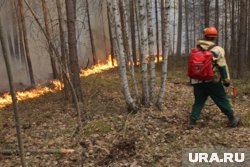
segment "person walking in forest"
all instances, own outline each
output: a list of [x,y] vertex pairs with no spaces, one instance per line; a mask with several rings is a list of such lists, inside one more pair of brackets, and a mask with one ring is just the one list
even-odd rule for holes
[[224,49],[220,46],[216,46],[215,41],[218,36],[218,30],[214,27],[208,27],[203,30],[204,39],[197,41],[197,47],[193,49],[190,55],[189,59],[188,70],[188,74],[190,78],[190,81],[193,86],[195,101],[193,105],[189,123],[189,128],[191,129],[195,127],[196,123],[200,116],[201,111],[204,106],[209,95],[211,98],[220,109],[228,118],[230,127],[237,127],[240,121],[240,116],[238,115],[235,116],[231,106],[228,99],[227,95],[223,86],[228,87],[230,86],[230,77],[228,67],[226,62]]

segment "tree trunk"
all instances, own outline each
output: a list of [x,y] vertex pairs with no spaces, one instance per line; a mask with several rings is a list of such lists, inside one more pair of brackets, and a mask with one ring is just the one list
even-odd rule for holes
[[140,43],[141,49],[141,64],[142,82],[142,104],[145,105],[149,105],[149,94],[148,85],[147,68],[147,59],[146,57],[148,53],[147,40],[147,25],[146,10],[145,5],[143,0],[138,0],[139,4],[138,9],[139,7],[139,14],[140,32],[140,39],[141,45]]
[[[11,57],[16,58],[15,56],[15,52],[14,51],[12,38],[10,32],[7,32],[7,41],[9,50]],[[10,29],[12,27],[7,26],[7,29]]]
[[61,4],[60,0],[56,0],[57,9],[58,15],[59,25],[60,37],[60,41],[61,57],[61,61],[63,66],[62,68],[67,72],[65,73],[63,73],[63,77],[64,89],[65,99],[67,99],[68,101],[70,93],[69,92],[70,88],[67,79],[68,68],[68,59],[66,47],[65,35],[63,25],[63,18]]
[[109,34],[110,43],[111,55],[112,66],[114,66],[114,61],[115,57],[114,48],[113,38],[114,34],[112,32],[111,24],[110,11],[108,10],[110,10],[107,4],[107,14],[108,20]]
[[224,45],[225,53],[228,57],[229,56],[228,51],[228,8],[227,10],[228,7],[227,0],[224,0],[224,4],[225,14],[225,18],[224,22],[225,20],[224,24],[225,22],[224,27],[225,31],[224,29],[225,33],[225,47]]
[[18,144],[20,155],[22,167],[24,167],[26,166],[25,161],[23,144],[21,135],[20,120],[19,112],[18,108],[17,103],[16,93],[13,81],[13,76],[9,60],[7,53],[7,48],[6,43],[4,39],[2,28],[2,24],[0,19],[0,38],[2,49],[2,51],[6,67],[9,83],[11,98],[12,96],[12,101],[14,112],[15,120],[15,124],[17,135]]
[[26,71],[28,71],[27,64],[27,62],[25,54],[25,50],[23,36],[23,32],[21,22],[20,14],[18,6],[17,2],[18,3],[19,2],[14,1],[15,9],[18,12],[15,12],[16,14],[18,28],[19,38],[19,39],[20,55],[22,63],[23,63],[27,66],[24,67],[26,67]]
[[[219,1],[217,0],[215,0],[215,26],[219,31]],[[218,46],[218,38],[216,38],[216,43]]]
[[[82,121],[80,109],[79,105],[78,100],[77,94],[73,85],[69,77],[66,77],[67,80],[71,90],[74,103],[76,111],[78,115],[78,129],[81,129],[82,125]],[[44,35],[47,41],[49,41],[50,40],[46,32],[43,28],[42,25],[39,20],[37,15],[35,13],[33,9],[32,9],[27,1],[28,0],[24,0],[27,6],[32,14],[40,29]],[[60,57],[59,52],[53,44],[51,41],[51,45],[53,50],[55,54],[55,58],[54,55],[52,58],[58,61],[63,73],[67,76],[67,72],[66,71],[63,67],[62,63],[59,61],[61,60]]]
[[137,64],[137,59],[136,46],[136,42],[135,27],[135,5],[134,0],[130,0],[130,14],[131,30],[131,35],[132,47],[133,61],[136,66]]
[[22,28],[23,32],[23,37],[25,49],[26,54],[27,64],[28,65],[30,81],[32,86],[35,86],[35,81],[34,77],[32,64],[30,56],[29,45],[28,41],[26,25],[24,13],[23,0],[18,0],[19,11],[20,15]]
[[[161,80],[161,86],[159,96],[156,104],[159,109],[161,109],[164,102],[164,99],[166,91],[167,74],[168,68],[168,55],[167,51],[168,47],[168,18],[169,0],[163,0],[161,0],[162,10],[162,39],[163,57],[162,71]],[[165,5],[164,2],[164,1],[165,1]]]
[[178,7],[178,30],[177,45],[176,52],[177,56],[181,56],[182,52],[181,53],[182,47],[182,0],[177,1],[179,2]]
[[246,73],[245,72],[246,68],[245,67],[246,60],[245,62],[246,55],[245,51],[246,35],[246,16],[247,12],[245,11],[247,10],[246,5],[246,0],[240,0],[240,27],[238,31],[239,31],[238,51],[239,54],[238,59],[239,64],[238,67],[238,78],[242,79],[244,78]]
[[[44,149],[42,150],[26,150],[26,153],[35,154],[66,154],[73,153],[76,151],[73,149],[46,149],[46,150]],[[20,151],[11,149],[3,149],[5,150],[0,150],[0,154],[3,155],[7,156],[16,155],[20,155]]]
[[124,1],[122,0],[120,0],[121,8],[123,12],[122,13],[123,23],[122,27],[124,27],[123,37],[124,41],[124,45],[126,49],[125,49],[128,59],[129,62],[130,72],[133,83],[136,99],[140,98],[139,97],[139,94],[137,84],[136,77],[135,79],[134,65],[132,53],[131,45],[129,37],[129,28],[128,21],[129,23],[128,16],[126,6]]
[[138,44],[139,58],[139,62],[141,62],[141,36],[140,31],[142,30],[140,30],[139,15],[138,13],[139,9],[138,1],[136,0],[135,3],[135,8],[136,20],[137,32],[138,40]]
[[204,23],[205,27],[209,27],[209,20],[210,14],[209,16],[210,12],[210,0],[204,0]]
[[[230,54],[232,58],[232,62],[234,62],[233,67],[232,65],[233,69],[233,70],[237,70],[237,58],[235,54],[235,50],[237,49],[236,44],[236,37],[235,22],[235,0],[232,0],[232,7],[231,18],[232,16],[231,21],[232,19],[231,24],[231,42],[230,46],[231,46],[230,50]],[[235,73],[232,74],[235,75]]]
[[248,70],[250,70],[250,3],[248,0],[248,48],[247,46],[248,50],[247,54],[248,56]]
[[196,47],[196,16],[195,18],[196,14],[196,9],[195,4],[195,0],[193,0],[193,46]]
[[[175,41],[176,37],[176,1],[173,1],[174,5],[174,12],[173,16],[174,14],[173,27],[173,35],[172,46],[173,44],[172,48],[173,52],[173,56],[175,56],[176,51],[175,53],[175,45],[176,39]],[[162,16],[162,11],[161,14]],[[162,7],[161,8],[162,10]],[[175,67],[175,64],[174,65]]]
[[153,17],[152,19],[153,11],[153,7],[152,0],[147,0],[147,8],[148,26],[148,44],[149,48],[150,64],[150,86],[149,93],[150,101],[152,102],[154,100],[155,94],[156,81],[155,66],[154,46],[154,41],[153,24]]
[[128,51],[129,45],[128,36],[126,35],[125,24],[124,15],[124,11],[122,7],[122,3],[121,2],[123,1],[118,0],[119,5],[119,9],[121,17],[121,24],[122,28],[121,26],[122,29],[123,41],[125,53],[125,59],[127,67],[127,69],[130,73],[131,72],[129,66],[129,56],[128,58],[129,53],[128,55],[129,49]]
[[[19,60],[20,60],[20,56],[19,43],[18,30],[18,26],[16,16],[16,12],[14,11],[11,13],[12,17],[12,24],[13,40],[13,45],[12,43],[13,47],[14,54],[13,56],[17,58]],[[14,7],[14,3],[13,2],[12,9],[15,10],[16,10],[15,5]]]
[[120,59],[118,53],[118,41],[116,33],[116,27],[113,8],[113,2],[111,2],[115,0],[106,0],[108,5],[107,4],[108,9],[108,13],[110,22],[110,26],[111,36],[113,38],[111,38],[113,46],[113,51],[115,56],[117,60],[118,66],[119,66]]
[[[42,9],[44,18],[45,28],[47,34],[50,39],[51,39],[51,34],[48,21],[48,9],[46,0],[41,0],[42,2]],[[53,79],[57,79],[58,77],[58,73],[56,65],[56,63],[53,59],[52,57],[53,55],[53,51],[51,47],[51,43],[48,43],[49,47],[49,52],[51,64],[53,75]]]
[[89,10],[89,5],[88,0],[86,0],[86,11],[88,23],[88,26],[90,38],[91,50],[92,48],[93,63],[94,65],[98,64],[98,59],[97,57],[95,48],[93,35],[91,25]]
[[136,111],[137,109],[137,107],[132,97],[131,96],[128,83],[128,79],[126,73],[127,72],[126,67],[125,57],[124,50],[124,46],[122,36],[121,23],[121,19],[117,2],[116,0],[107,0],[109,8],[110,8],[110,12],[112,27],[113,40],[117,42],[114,43],[115,47],[115,52],[118,52],[117,56],[119,68],[119,72],[121,80],[122,88],[123,88],[123,92],[128,108],[129,111]]
[[185,27],[186,31],[185,29],[186,39],[186,56],[188,56],[189,52],[190,45],[189,42],[190,41],[189,36],[189,19],[188,21],[189,17],[189,13],[188,4],[188,0],[185,0]]
[[105,23],[104,19],[103,6],[104,1],[101,1],[100,3],[101,13],[102,27],[103,39],[105,52],[106,60],[108,55],[107,48],[106,40],[105,29]]
[[67,21],[68,33],[68,40],[69,54],[70,72],[71,79],[76,93],[79,101],[83,101],[82,88],[81,90],[80,74],[79,76],[80,71],[78,61],[77,48],[76,29],[75,20],[76,22],[76,0],[65,0],[66,8]]
[[159,41],[160,43],[159,38],[159,26],[158,11],[158,0],[155,0],[155,14],[156,28],[156,37],[157,51],[157,61],[159,64],[160,60],[160,46]]

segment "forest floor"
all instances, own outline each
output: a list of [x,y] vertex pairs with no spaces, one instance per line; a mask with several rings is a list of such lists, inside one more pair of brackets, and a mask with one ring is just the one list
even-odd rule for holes
[[[242,82],[238,81],[234,81],[238,89],[238,96],[231,102],[236,113],[240,113],[242,117],[242,126],[232,129],[227,127],[227,119],[211,101],[208,101],[196,128],[191,130],[187,129],[188,118],[193,102],[192,88],[188,83],[188,79],[183,70],[175,70],[175,72],[169,72],[165,105],[160,112],[155,107],[143,108],[136,114],[128,114],[121,90],[119,76],[116,68],[102,73],[82,78],[82,87],[84,91],[84,103],[82,106],[84,114],[84,129],[80,138],[81,144],[78,148],[75,143],[76,137],[74,134],[77,124],[77,119],[73,104],[64,103],[63,92],[50,93],[38,98],[25,101],[19,103],[22,127],[22,133],[25,149],[34,150],[70,148],[76,150],[76,152],[67,154],[53,153],[55,154],[40,154],[27,153],[25,158],[29,167],[68,167],[79,166],[80,161],[79,154],[84,167],[94,166],[129,167],[148,167],[181,166],[182,154],[183,149],[188,148],[250,148],[250,90],[250,86],[249,81]],[[16,149],[17,145],[14,121],[12,107],[8,107],[0,110],[0,149]],[[6,156],[0,155],[0,167],[13,167],[20,166],[19,157],[14,155],[10,156]],[[158,86],[160,82],[160,77],[158,77]]]

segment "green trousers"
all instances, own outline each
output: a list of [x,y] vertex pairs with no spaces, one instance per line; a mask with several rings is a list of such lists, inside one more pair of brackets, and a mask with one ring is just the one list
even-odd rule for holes
[[209,95],[211,98],[220,109],[228,118],[230,120],[234,119],[233,118],[233,111],[231,106],[227,97],[227,95],[223,86],[222,83],[214,83],[211,82],[207,83],[203,83],[195,84],[193,85],[194,89],[195,102],[192,109],[191,118],[195,120],[198,120],[200,116],[201,111],[204,106]]

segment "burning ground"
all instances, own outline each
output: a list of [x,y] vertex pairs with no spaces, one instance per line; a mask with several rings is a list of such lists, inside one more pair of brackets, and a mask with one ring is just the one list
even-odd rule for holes
[[[33,98],[28,100],[20,101],[19,106],[21,112],[22,130],[22,134],[25,148],[31,150],[49,150],[74,149],[75,153],[61,154],[58,150],[51,153],[26,153],[26,159],[29,166],[51,166],[79,166],[80,160],[80,156],[84,167],[93,166],[118,166],[116,167],[128,166],[135,167],[140,166],[144,167],[161,166],[180,166],[182,149],[187,148],[215,148],[250,147],[250,113],[249,109],[250,95],[250,86],[243,82],[235,81],[238,88],[238,95],[236,99],[232,101],[235,111],[241,113],[243,119],[242,124],[239,128],[231,129],[226,127],[226,118],[209,100],[203,112],[197,128],[190,130],[187,129],[188,116],[193,102],[192,87],[187,84],[188,79],[184,75],[183,71],[170,72],[167,90],[166,104],[161,113],[154,107],[142,109],[136,114],[128,114],[126,108],[120,88],[119,76],[116,67],[102,73],[89,75],[82,78],[82,85],[84,92],[85,100],[82,109],[84,112],[83,116],[84,126],[83,134],[80,139],[80,145],[75,144],[76,138],[75,133],[77,122],[77,118],[73,105],[65,103],[63,97],[63,92],[57,91],[51,91],[38,98]],[[17,149],[17,144],[15,133],[15,126],[11,107],[6,107],[1,109],[0,114],[0,149]],[[14,155],[8,156],[0,155],[0,167],[19,166],[19,157]]]

